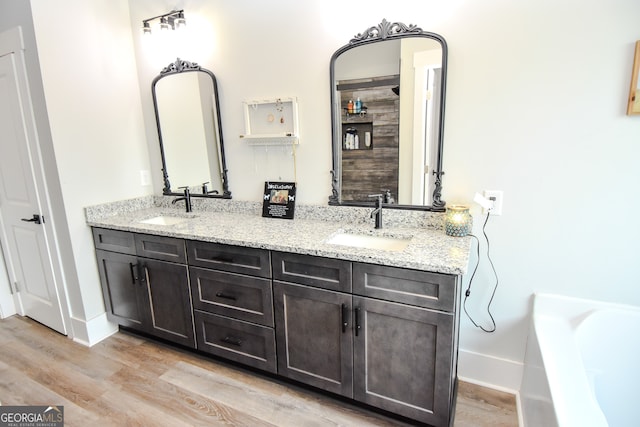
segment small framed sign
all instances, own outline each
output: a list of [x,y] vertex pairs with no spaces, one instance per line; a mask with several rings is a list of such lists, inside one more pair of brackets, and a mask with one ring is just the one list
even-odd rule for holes
[[267,217],[289,219],[293,219],[295,206],[296,192],[296,184],[292,182],[271,182],[267,181],[265,184],[263,196],[263,207],[262,216]]

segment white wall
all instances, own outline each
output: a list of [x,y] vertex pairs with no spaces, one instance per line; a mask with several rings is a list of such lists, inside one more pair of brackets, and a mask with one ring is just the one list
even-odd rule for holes
[[[452,48],[445,137],[445,200],[468,200],[476,189],[505,190],[504,216],[491,219],[487,229],[492,241],[492,251],[501,282],[493,308],[499,330],[490,337],[463,323],[462,348],[520,362],[523,356],[531,293],[541,291],[640,305],[639,227],[626,226],[640,208],[637,185],[640,181],[636,160],[640,155],[640,117],[624,116],[631,71],[633,43],[640,38],[637,18],[640,14],[640,2],[632,0],[573,2],[546,1],[524,2],[492,1],[490,5],[469,5],[455,15],[459,30],[444,34]],[[485,264],[474,291],[479,300],[486,303],[492,279]]]
[[64,205],[64,216],[58,220],[69,225],[65,237],[70,241],[74,271],[69,272],[68,294],[76,339],[93,342],[92,334],[106,333],[88,325],[94,318],[104,322],[104,308],[90,229],[86,226],[83,208],[92,204],[150,194],[153,188],[140,186],[140,170],[149,170],[149,157],[146,146],[132,44],[127,0],[93,0],[89,2],[78,0],[66,0],[59,2],[32,0],[31,5],[43,88],[49,125],[51,142],[44,141],[55,153],[55,159],[49,159],[57,165],[61,194],[56,201]]
[[[474,192],[489,189],[505,191],[504,216],[491,218],[486,228],[491,240],[491,254],[501,281],[491,309],[499,329],[493,334],[484,334],[463,317],[461,321],[461,375],[477,380],[517,389],[519,368],[524,356],[531,293],[541,291],[640,305],[637,213],[640,209],[637,185],[640,181],[640,117],[624,116],[635,40],[640,39],[638,0],[588,1],[555,0],[419,1],[408,0],[355,2],[279,0],[274,2],[180,0],[196,42],[160,49],[141,45],[139,35],[133,32],[152,165],[159,165],[149,85],[154,75],[178,56],[210,68],[218,78],[230,184],[235,199],[256,200],[265,179],[290,178],[291,168],[274,168],[273,164],[292,161],[288,151],[248,148],[237,136],[243,132],[242,100],[295,95],[299,99],[301,144],[297,150],[299,197],[301,203],[325,204],[330,191],[331,152],[330,147],[329,60],[333,52],[358,33],[384,19],[416,24],[424,29],[441,34],[448,42],[449,52],[444,161],[444,201],[471,203]],[[484,254],[467,308],[484,326],[490,326],[485,308],[494,282]],[[173,9],[175,1],[130,0],[133,30],[141,26],[141,20]],[[481,236],[482,216],[475,206],[475,233]],[[156,193],[161,189],[159,174],[154,174]]]

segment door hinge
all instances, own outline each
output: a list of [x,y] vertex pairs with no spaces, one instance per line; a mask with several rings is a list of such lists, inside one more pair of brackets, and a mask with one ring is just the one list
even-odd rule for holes
[[16,281],[15,280],[13,288],[11,289],[12,295],[14,292],[14,287],[15,289],[15,293],[16,293],[20,292],[20,288],[19,283],[20,282]]
[[425,95],[426,95],[426,99],[427,101],[431,100],[433,96],[433,92],[431,90],[427,89]]

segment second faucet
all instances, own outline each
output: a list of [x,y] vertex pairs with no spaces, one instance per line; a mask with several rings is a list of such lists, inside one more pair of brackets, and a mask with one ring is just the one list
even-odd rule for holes
[[383,226],[382,218],[382,214],[383,194],[376,194],[367,196],[371,198],[376,198],[375,209],[371,213],[370,217],[375,219],[375,228],[380,230]]

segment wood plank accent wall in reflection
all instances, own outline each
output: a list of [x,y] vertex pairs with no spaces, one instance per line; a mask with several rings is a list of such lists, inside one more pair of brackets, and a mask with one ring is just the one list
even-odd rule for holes
[[[397,85],[386,85],[371,87],[346,89],[340,91],[343,129],[352,123],[372,122],[372,149],[365,149],[364,135],[359,135],[361,150],[342,150],[342,201],[371,201],[367,195],[382,193],[386,190],[390,190],[393,197],[397,200],[398,186],[399,143],[398,139],[399,127],[399,97],[391,90]],[[367,109],[367,114],[362,117],[357,115],[345,115],[348,100],[355,101],[358,97]],[[349,81],[341,81],[339,85],[348,84],[353,87]]]

